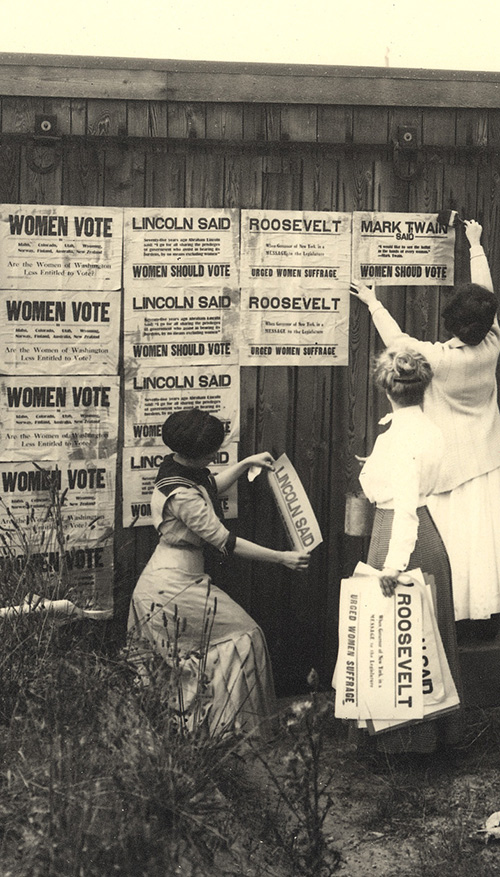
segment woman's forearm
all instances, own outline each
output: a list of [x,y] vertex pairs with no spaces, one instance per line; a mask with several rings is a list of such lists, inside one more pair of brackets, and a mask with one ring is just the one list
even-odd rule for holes
[[382,340],[387,347],[405,335],[396,321],[381,303],[378,301],[374,304],[369,306],[373,322]]
[[481,244],[476,244],[470,247],[470,262],[471,282],[480,285],[494,293],[494,288],[491,273],[486,255]]
[[283,563],[284,557],[284,552],[276,550],[263,546],[257,544],[237,536],[234,551],[235,555],[249,560],[253,560],[271,563]]
[[218,493],[222,493],[226,490],[246,472],[249,466],[245,459],[214,475],[214,478]]

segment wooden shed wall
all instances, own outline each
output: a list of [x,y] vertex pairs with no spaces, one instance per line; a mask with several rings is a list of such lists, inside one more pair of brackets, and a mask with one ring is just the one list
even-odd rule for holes
[[[406,90],[404,103],[397,105],[394,81],[384,72],[380,95],[391,95],[384,105],[363,105],[377,93],[374,83],[351,103],[335,103],[337,96],[322,103],[293,101],[294,81],[287,84],[290,101],[219,100],[227,84],[214,99],[182,100],[180,88],[172,99],[144,99],[143,90],[132,99],[121,97],[84,97],[97,91],[88,78],[76,89],[54,85],[50,77],[40,93],[42,77],[18,68],[17,79],[6,76],[7,60],[0,65],[0,202],[151,207],[223,207],[309,210],[369,210],[433,212],[447,206],[483,223],[485,244],[497,286],[500,281],[499,209],[500,203],[500,110],[494,106],[498,82],[472,83],[475,90],[489,86],[484,102],[477,96],[475,105],[412,106]],[[324,535],[324,545],[315,551],[309,573],[303,578],[276,567],[232,561],[221,573],[229,592],[260,622],[268,638],[279,692],[300,691],[308,671],[314,665],[327,682],[335,659],[339,580],[365,555],[366,541],[344,534],[345,496],[357,488],[358,465],[353,456],[371,450],[378,419],[385,410],[369,385],[369,362],[377,344],[365,309],[354,301],[351,306],[350,367],[244,367],[241,379],[241,455],[257,449],[286,452],[294,462],[315,509]],[[382,297],[409,332],[430,340],[438,338],[440,302],[447,292],[423,287],[382,291]],[[118,525],[116,560],[117,623],[122,625],[133,584],[157,543],[151,528],[123,531]],[[240,484],[238,533],[265,544],[284,545],[282,531],[264,484]],[[57,115],[56,139],[33,137],[37,115]],[[418,152],[413,154],[395,148],[400,125],[416,130]],[[457,277],[468,277],[468,247],[458,231]],[[436,93],[438,77],[427,103],[445,100]]]

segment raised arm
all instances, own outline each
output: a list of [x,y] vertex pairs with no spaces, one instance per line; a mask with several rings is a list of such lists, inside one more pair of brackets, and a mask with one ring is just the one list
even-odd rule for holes
[[494,293],[494,289],[490,269],[485,252],[481,244],[482,227],[476,220],[464,221],[466,236],[470,246],[470,261],[471,281],[476,284],[480,285]]
[[274,462],[272,455],[268,452],[263,452],[248,457],[214,475],[214,479],[216,484],[218,493],[228,489],[233,483],[253,466],[256,466],[262,469],[268,469],[272,470]]
[[409,336],[401,330],[399,325],[378,299],[374,287],[368,286],[361,284],[356,285],[352,284],[350,290],[353,295],[368,306],[373,322],[385,345],[389,346],[404,337],[408,338]]

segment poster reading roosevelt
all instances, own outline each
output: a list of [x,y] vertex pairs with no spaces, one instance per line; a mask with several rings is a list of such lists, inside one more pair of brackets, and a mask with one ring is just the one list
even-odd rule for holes
[[352,281],[368,284],[389,285],[454,285],[454,257],[455,229],[438,222],[437,214],[425,214],[370,212],[353,212],[352,258]]
[[121,286],[123,215],[122,209],[95,206],[89,207],[3,204],[0,208],[0,289],[101,290],[118,290]]
[[241,343],[240,364],[245,365],[347,365],[348,357],[349,294],[351,237],[351,213],[244,210],[241,217]]
[[339,648],[335,678],[336,693],[335,714],[338,718],[397,720],[403,723],[423,718],[422,647],[422,597],[420,588],[398,585],[392,599],[386,598],[382,593],[377,576],[357,575],[342,581],[339,612]]

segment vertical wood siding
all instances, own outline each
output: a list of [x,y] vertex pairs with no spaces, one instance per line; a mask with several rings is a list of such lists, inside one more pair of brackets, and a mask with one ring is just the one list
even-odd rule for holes
[[[482,222],[495,281],[500,283],[500,111],[439,109],[294,105],[174,103],[139,101],[21,98],[1,99],[0,201],[6,203],[40,203],[150,207],[220,207],[325,210],[373,210],[425,212],[451,207]],[[344,535],[345,495],[356,490],[359,466],[353,456],[371,451],[378,420],[386,409],[369,384],[370,360],[379,345],[365,309],[354,300],[351,306],[350,367],[244,367],[241,371],[241,455],[266,448],[277,454],[286,451],[295,464],[316,511],[326,541],[314,553],[309,573],[303,578],[276,567],[232,561],[221,573],[228,590],[256,619],[266,632],[274,665],[278,690],[282,693],[302,690],[308,670],[314,665],[328,682],[335,661],[338,583],[366,553],[366,540]],[[440,307],[447,289],[424,288],[381,289],[381,296],[408,331],[431,341],[438,337]],[[249,485],[243,478],[239,488],[239,521],[232,523],[242,535],[268,545],[286,547],[272,500],[260,479]],[[130,593],[156,542],[152,529],[122,530],[118,516],[116,562],[117,624],[124,624]],[[415,127],[421,147],[420,155],[394,158],[394,142],[400,125]],[[44,142],[31,138],[36,114],[56,113],[61,140]],[[457,235],[457,276],[468,277],[467,247],[460,229]],[[116,508],[120,509],[120,484]]]

